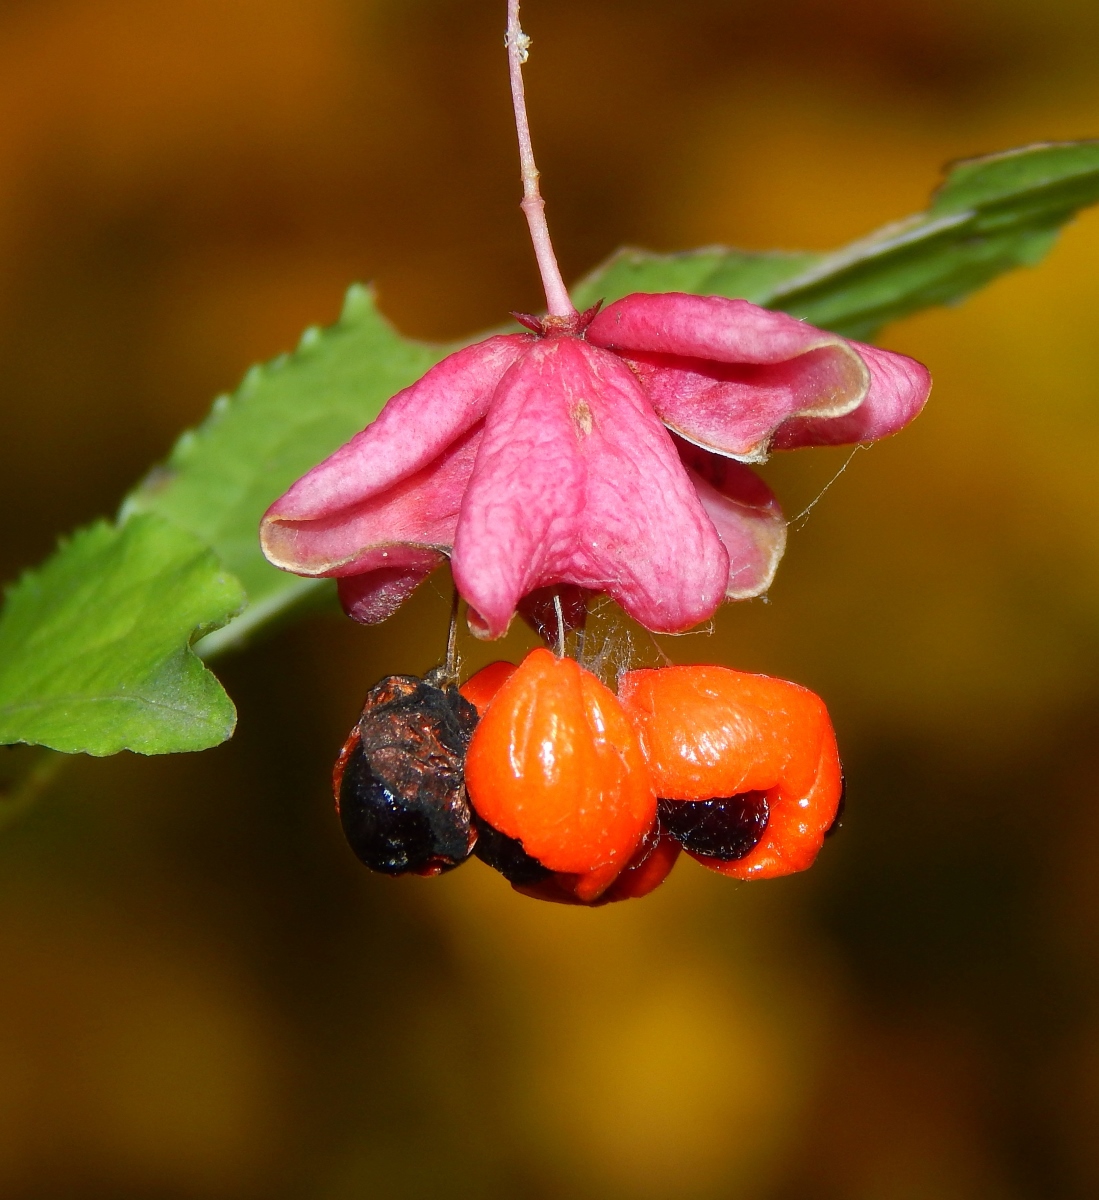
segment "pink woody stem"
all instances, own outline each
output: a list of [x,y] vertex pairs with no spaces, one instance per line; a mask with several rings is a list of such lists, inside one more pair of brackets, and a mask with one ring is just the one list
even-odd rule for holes
[[521,29],[519,18],[519,0],[508,0],[508,24],[506,42],[509,58],[510,77],[523,180],[524,196],[521,206],[527,220],[546,296],[549,316],[570,317],[577,312],[571,302],[556,260],[545,216],[545,203],[539,191],[539,173],[534,159],[525,99],[522,65],[526,60],[530,41]]

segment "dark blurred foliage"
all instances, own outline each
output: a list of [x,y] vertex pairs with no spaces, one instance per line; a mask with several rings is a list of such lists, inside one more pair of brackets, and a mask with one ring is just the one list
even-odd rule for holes
[[[1099,1191],[1099,871],[1099,621],[1099,216],[1071,227],[1050,259],[964,304],[887,330],[886,343],[927,360],[938,382],[928,413],[900,438],[857,455],[796,530],[771,598],[722,612],[713,635],[663,640],[672,656],[765,670],[813,685],[832,705],[851,780],[847,826],[805,877],[741,887],[686,864],[649,900],[583,913],[520,899],[478,862],[435,882],[370,878],[344,848],[328,795],[329,766],[368,685],[388,670],[425,670],[443,646],[446,598],[430,586],[382,632],[319,616],[220,664],[241,715],[235,741],[200,757],[77,761],[0,843],[0,1192],[13,1200],[500,1197],[722,1197],[769,1200],[1069,1200]],[[102,513],[248,365],[292,345],[304,325],[333,319],[351,279],[376,279],[384,309],[410,335],[460,337],[540,302],[521,216],[502,47],[502,0],[11,0],[0,6],[0,347],[5,578],[47,554],[58,533]],[[620,244],[829,247],[922,206],[944,160],[1042,138],[1099,135],[1099,7],[1087,0],[528,0],[531,106],[552,226],[571,277]],[[776,459],[767,472],[792,515],[811,503],[849,457],[831,450]]]

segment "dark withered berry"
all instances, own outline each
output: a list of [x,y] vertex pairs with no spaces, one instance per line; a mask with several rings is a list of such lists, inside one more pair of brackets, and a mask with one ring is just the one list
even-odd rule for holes
[[521,886],[531,885],[547,879],[554,873],[524,851],[522,841],[505,835],[474,814],[474,820],[478,835],[474,852],[478,858],[497,871],[509,882]]
[[414,676],[389,676],[370,690],[360,718],[343,749],[334,772],[334,787],[342,828],[353,851],[368,868],[390,875],[413,874],[436,875],[455,867],[469,858],[477,837],[464,783],[464,756],[477,721],[477,710],[452,687],[440,687]]
[[767,793],[760,791],[751,791],[732,796],[694,801],[675,801],[660,799],[658,803],[661,828],[691,853],[724,861],[738,860],[749,854],[760,841],[767,827],[769,812]]
[[834,818],[824,834],[824,838],[830,838],[842,828],[846,804],[847,789],[845,776],[841,776],[841,790]]

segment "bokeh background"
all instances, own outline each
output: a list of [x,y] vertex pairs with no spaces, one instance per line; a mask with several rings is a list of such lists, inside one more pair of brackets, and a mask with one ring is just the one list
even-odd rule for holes
[[[241,713],[234,742],[201,756],[78,761],[0,841],[0,1193],[10,1200],[415,1200],[420,1197],[795,1200],[1065,1200],[1099,1193],[1099,212],[1073,224],[1049,259],[964,303],[890,327],[883,341],[930,363],[938,382],[929,410],[909,432],[856,455],[796,530],[770,599],[722,611],[714,635],[664,641],[673,658],[721,662],[798,679],[825,695],[835,716],[851,783],[847,826],[806,876],[741,886],[686,863],[648,900],[588,913],[523,900],[478,862],[438,881],[371,878],[348,854],[331,811],[326,775],[366,687],[386,671],[427,669],[441,649],[447,602],[430,586],[382,631],[319,615],[219,664]],[[0,6],[0,351],[3,578],[45,557],[60,532],[114,510],[122,493],[251,363],[291,347],[304,325],[334,320],[350,280],[376,280],[385,312],[410,336],[456,339],[540,303],[522,220],[502,52],[503,0],[5,0]],[[719,242],[751,247],[828,248],[922,207],[946,160],[1041,139],[1099,135],[1099,5],[1083,0],[529,0],[524,22],[536,41],[527,80],[552,225],[567,275],[575,278],[623,242],[666,251]],[[792,516],[811,504],[849,455],[825,450],[777,459],[766,470]]]

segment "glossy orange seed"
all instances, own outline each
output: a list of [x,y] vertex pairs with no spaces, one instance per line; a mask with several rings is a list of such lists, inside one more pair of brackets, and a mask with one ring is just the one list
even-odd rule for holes
[[772,878],[803,870],[812,864],[835,817],[844,783],[833,729],[825,705],[813,692],[790,682],[715,666],[677,666],[625,673],[619,683],[619,697],[641,740],[657,794],[664,799],[690,801],[732,796],[749,791],[766,791],[771,813],[762,839],[744,858],[727,862],[692,854],[708,868],[739,879]]
[[533,651],[499,689],[478,726],[466,757],[466,781],[470,799],[478,814],[493,827],[522,842],[524,849],[550,870],[586,877],[576,883],[575,895],[586,902],[596,898],[624,868],[655,820],[656,798],[637,736],[614,694],[576,662],[541,649]]

